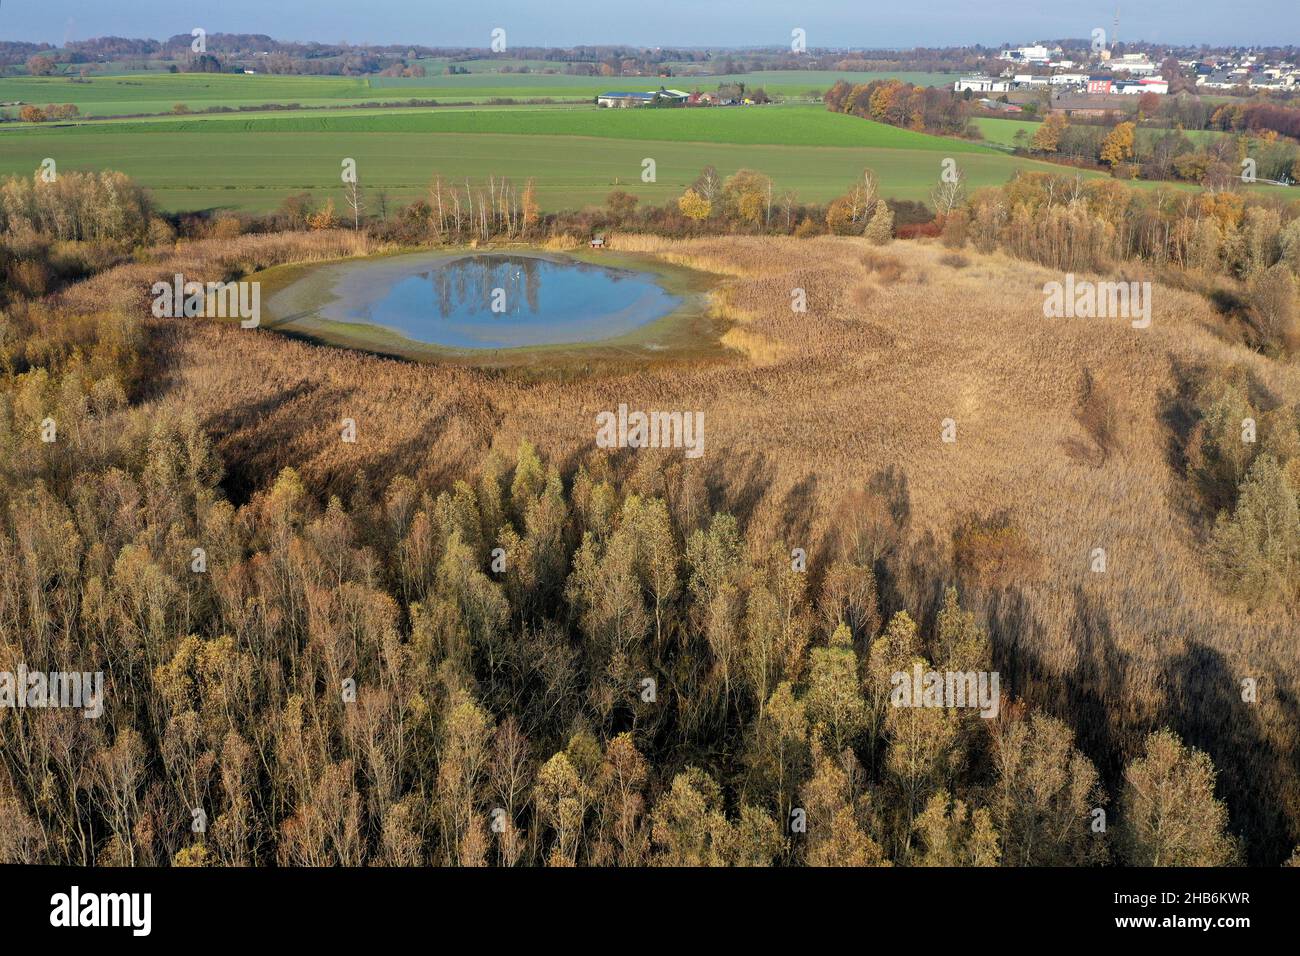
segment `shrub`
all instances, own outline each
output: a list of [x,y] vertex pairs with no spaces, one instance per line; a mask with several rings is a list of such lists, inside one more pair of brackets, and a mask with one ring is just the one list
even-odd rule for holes
[[308,224],[312,230],[323,230],[337,228],[339,221],[335,213],[333,200],[329,199],[321,210],[308,217]]
[[1275,348],[1293,350],[1300,346],[1300,327],[1297,323],[1295,280],[1286,266],[1279,263],[1256,273],[1251,279],[1248,286],[1250,321],[1262,344]]
[[875,210],[865,232],[866,238],[874,244],[881,245],[888,243],[893,237],[893,213],[884,200],[877,200]]
[[140,240],[147,230],[151,204],[146,193],[123,173],[112,171],[98,172],[63,172],[55,182],[45,183],[34,177],[10,177],[0,184],[0,231],[16,232],[26,230],[61,240]]
[[964,209],[958,209],[945,218],[941,235],[943,246],[954,249],[962,248],[966,243],[970,222],[970,214]]
[[1040,553],[1007,511],[1002,511],[987,517],[972,516],[965,520],[953,534],[953,559],[958,571],[970,575],[978,585],[988,587],[996,587],[1029,580],[1036,576],[1041,559]]
[[1201,387],[1194,398],[1192,411],[1198,420],[1191,433],[1186,452],[1188,477],[1195,491],[1212,513],[1231,506],[1236,498],[1238,487],[1246,477],[1256,445],[1241,440],[1243,424],[1246,419],[1258,420],[1259,416],[1249,398],[1247,380],[1239,369],[1222,377],[1216,378]]
[[243,225],[238,217],[231,215],[220,215],[214,220],[212,228],[212,237],[220,239],[231,239],[243,234]]
[[801,220],[795,229],[794,234],[797,238],[806,238],[822,234],[823,229],[820,223],[812,216],[807,216]]

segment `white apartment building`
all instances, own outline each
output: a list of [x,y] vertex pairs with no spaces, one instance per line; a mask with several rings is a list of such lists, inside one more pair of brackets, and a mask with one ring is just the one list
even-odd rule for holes
[[997,56],[1001,59],[1017,62],[1047,65],[1055,57],[1060,57],[1064,51],[1059,47],[1049,48],[1044,45],[1032,45],[1003,51]]
[[1011,81],[1006,79],[982,76],[962,77],[954,83],[954,91],[959,92],[970,90],[974,92],[1008,92],[1011,88]]
[[1158,69],[1157,65],[1148,60],[1144,54],[1125,54],[1118,58],[1111,58],[1110,67],[1114,72],[1126,72],[1130,74],[1144,76],[1154,74]]

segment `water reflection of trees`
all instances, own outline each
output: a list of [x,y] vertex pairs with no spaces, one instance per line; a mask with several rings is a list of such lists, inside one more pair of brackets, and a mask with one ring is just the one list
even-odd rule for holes
[[504,289],[506,298],[506,314],[518,314],[523,306],[533,315],[539,313],[542,270],[551,263],[534,257],[512,256],[471,256],[447,262],[421,275],[431,283],[434,307],[442,318],[454,315],[500,315],[491,311],[493,289]]

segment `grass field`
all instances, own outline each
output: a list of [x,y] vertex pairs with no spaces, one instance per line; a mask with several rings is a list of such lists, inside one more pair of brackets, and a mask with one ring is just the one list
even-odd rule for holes
[[798,97],[826,90],[839,78],[859,83],[892,75],[922,85],[948,82],[945,74],[787,71],[719,76],[681,77],[582,77],[559,74],[513,74],[478,72],[462,75],[431,75],[423,78],[271,76],[265,75],[144,73],[110,76],[91,76],[86,83],[74,83],[65,78],[0,78],[0,102],[73,103],[88,117],[168,112],[179,102],[195,110],[218,105],[237,107],[282,103],[321,106],[415,98],[475,102],[495,98],[526,99],[544,97],[583,100],[612,89],[651,90],[661,85],[713,90],[721,82],[744,82],[786,96]]
[[[265,211],[274,208],[285,196],[305,190],[341,201],[340,164],[343,157],[355,158],[363,181],[372,195],[382,189],[394,203],[419,197],[435,171],[457,181],[505,175],[518,182],[534,177],[543,209],[599,205],[611,189],[623,188],[649,202],[662,203],[680,194],[705,165],[712,164],[725,176],[744,166],[770,174],[779,190],[796,189],[801,200],[822,202],[842,193],[868,166],[878,174],[884,196],[926,201],[946,156],[957,154],[972,186],[1004,182],[1018,169],[1055,167],[954,141],[915,134],[845,117],[842,122],[861,125],[864,140],[878,145],[836,146],[625,139],[532,133],[408,132],[369,131],[221,133],[158,128],[148,132],[88,127],[0,135],[0,174],[30,175],[46,156],[55,158],[61,170],[119,168],[150,188],[161,206],[167,210],[226,209]],[[643,183],[640,179],[645,157],[656,160],[656,183]],[[759,110],[736,111],[734,122],[764,123]],[[594,114],[598,118],[621,122],[635,117]],[[766,136],[782,136],[781,127],[768,127]]]
[[709,109],[608,110],[591,107],[534,107],[434,110],[361,111],[341,113],[262,114],[239,117],[173,117],[136,121],[114,121],[75,127],[86,132],[159,134],[204,133],[229,136],[244,133],[492,133],[516,135],[582,136],[622,139],[804,146],[866,147],[987,153],[987,148],[977,143],[943,138],[831,112],[820,106],[773,106]]
[[[679,195],[705,165],[715,165],[724,176],[747,166],[772,176],[778,190],[794,189],[802,202],[824,202],[842,193],[866,166],[876,171],[885,197],[927,202],[945,157],[958,156],[971,188],[1004,182],[1021,168],[1060,172],[1060,167],[1007,154],[991,144],[1009,145],[1017,129],[1033,130],[1033,124],[993,118],[976,120],[989,144],[937,137],[829,112],[817,105],[797,104],[699,110],[602,110],[589,106],[347,109],[347,105],[398,93],[405,97],[459,99],[475,94],[534,96],[568,88],[584,97],[611,86],[636,87],[637,81],[536,74],[479,73],[395,82],[351,78],[166,74],[99,77],[84,85],[57,79],[0,79],[0,100],[79,101],[84,112],[133,113],[184,101],[193,107],[259,102],[334,105],[340,110],[85,120],[60,125],[13,125],[0,131],[0,175],[29,175],[49,156],[64,170],[121,169],[151,189],[161,208],[170,211],[211,210],[271,211],[289,194],[307,191],[342,202],[339,168],[343,157],[355,159],[374,206],[381,191],[389,204],[415,200],[436,172],[459,182],[503,175],[519,182],[534,177],[545,210],[599,205],[613,188],[623,188],[648,202],[663,203]],[[839,75],[860,80],[880,75],[803,72],[742,75],[745,82],[794,93],[825,85]],[[643,160],[656,162],[656,182],[641,182]],[[664,82],[689,87],[693,84],[677,78]],[[659,81],[641,77],[641,87]]]
[[[1014,137],[1017,132],[1022,130],[1031,138],[1040,124],[1034,121],[996,118],[990,117],[978,117],[972,120],[987,142],[1008,146],[1015,145]],[[1195,143],[1199,145],[1228,134],[1214,130],[1185,130],[1184,134]],[[1143,141],[1160,136],[1167,131],[1158,129],[1140,129],[1137,134]]]

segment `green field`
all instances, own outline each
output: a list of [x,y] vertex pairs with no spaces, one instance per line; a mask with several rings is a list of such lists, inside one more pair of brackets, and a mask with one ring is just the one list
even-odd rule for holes
[[[1014,137],[1017,131],[1024,130],[1027,136],[1032,137],[1040,124],[1034,121],[1007,119],[988,117],[978,117],[972,120],[987,142],[1010,146],[1015,145]],[[1229,134],[1214,130],[1190,130],[1183,133],[1191,140],[1198,145]],[[1164,134],[1167,130],[1143,128],[1138,131],[1138,135],[1142,141],[1155,138]]]
[[826,90],[839,78],[858,83],[893,75],[917,84],[947,83],[951,77],[943,74],[903,73],[844,73],[816,71],[786,71],[725,76],[675,77],[580,77],[561,74],[472,72],[467,75],[431,75],[424,78],[271,76],[267,75],[141,73],[91,77],[84,84],[63,78],[0,78],[0,102],[73,103],[87,116],[113,116],[168,112],[179,102],[196,111],[212,106],[247,107],[271,104],[297,103],[303,106],[322,106],[417,99],[456,102],[481,102],[492,98],[588,100],[606,90],[649,90],[661,86],[709,90],[724,82],[744,82],[790,98]]
[[[503,175],[517,182],[534,177],[544,209],[599,205],[613,188],[622,188],[657,204],[677,197],[705,165],[714,164],[724,176],[747,166],[772,176],[779,190],[796,189],[802,201],[823,202],[840,194],[868,167],[876,171],[886,197],[927,201],[945,157],[958,156],[972,186],[1002,183],[1020,168],[1053,168],[962,140],[935,137],[834,113],[817,106],[767,106],[685,110],[602,110],[595,107],[369,111],[196,118],[181,117],[14,128],[0,132],[0,174],[30,175],[46,156],[54,158],[61,170],[115,168],[150,187],[161,207],[173,211],[203,209],[271,210],[287,195],[306,190],[341,203],[340,162],[353,157],[374,204],[382,191],[391,204],[417,199],[435,172],[457,181]],[[641,181],[644,159],[656,161],[656,182]]]
[[972,121],[986,142],[1007,146],[1015,145],[1014,137],[1017,132],[1023,130],[1027,136],[1032,137],[1039,124],[1034,121],[1015,120],[986,117],[976,117]]
[[[490,176],[536,181],[540,203],[546,210],[599,205],[617,187],[657,204],[676,198],[708,164],[725,176],[746,167],[771,175],[778,191],[794,189],[803,202],[824,202],[840,194],[867,168],[875,170],[885,197],[927,202],[947,156],[957,157],[971,188],[1002,183],[1020,169],[1061,173],[1061,167],[1007,154],[992,144],[1010,145],[1016,129],[1034,130],[1034,124],[994,117],[976,120],[988,143],[933,136],[826,111],[822,106],[794,104],[727,108],[603,110],[581,102],[569,106],[359,109],[348,104],[389,94],[448,99],[447,90],[503,93],[508,82],[528,91],[574,89],[585,95],[612,86],[637,88],[635,80],[476,72],[469,75],[386,82],[354,78],[160,74],[97,78],[89,84],[30,79],[0,79],[0,99],[73,100],[44,94],[71,91],[116,113],[145,112],[149,100],[232,105],[236,94],[264,102],[330,103],[338,109],[87,120],[56,124],[0,126],[0,175],[29,175],[49,156],[64,170],[120,169],[151,189],[160,207],[170,211],[211,210],[271,211],[288,195],[307,190],[342,207],[341,160],[355,158],[372,211],[417,199],[436,173],[456,182],[482,182]],[[806,72],[750,74],[744,80],[787,92],[825,87],[837,74]],[[641,181],[645,159],[656,162],[655,182]],[[692,86],[678,77],[668,85]]]
[[771,105],[745,107],[698,109],[603,109],[589,106],[479,109],[360,111],[276,115],[154,118],[147,121],[119,121],[60,128],[108,134],[172,135],[178,133],[202,133],[225,136],[247,133],[332,133],[342,135],[365,133],[487,133],[520,135],[583,136],[623,139],[804,146],[864,147],[987,153],[987,148],[977,143],[933,136],[825,110],[821,106]]

